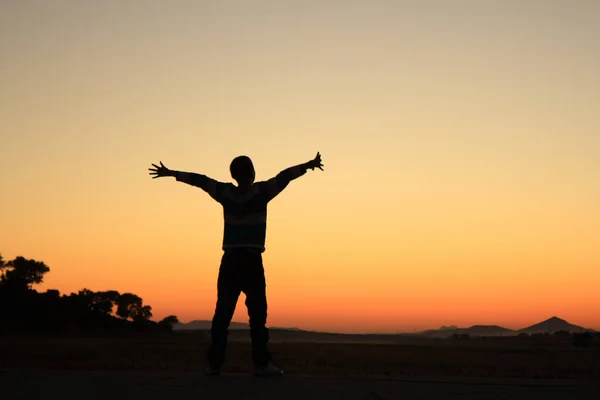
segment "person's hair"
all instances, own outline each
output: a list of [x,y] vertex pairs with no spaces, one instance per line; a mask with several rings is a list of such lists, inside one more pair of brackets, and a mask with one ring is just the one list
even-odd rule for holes
[[231,162],[230,167],[231,176],[239,183],[245,183],[251,180],[254,169],[253,164],[250,158],[246,156],[238,156]]

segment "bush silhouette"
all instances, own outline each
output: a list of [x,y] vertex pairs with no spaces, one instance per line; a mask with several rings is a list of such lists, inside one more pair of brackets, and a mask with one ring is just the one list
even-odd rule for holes
[[573,333],[572,337],[573,343],[574,346],[579,347],[590,347],[592,344],[594,340],[594,336],[592,332],[584,332],[582,333]]

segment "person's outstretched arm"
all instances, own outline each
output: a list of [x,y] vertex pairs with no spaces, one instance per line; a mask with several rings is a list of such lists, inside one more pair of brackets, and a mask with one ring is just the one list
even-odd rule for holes
[[317,155],[314,159],[302,164],[297,165],[286,169],[282,171],[273,178],[265,182],[267,194],[267,201],[271,200],[284,190],[292,180],[296,179],[304,175],[308,169],[314,170],[314,168],[318,168],[323,171],[323,166],[320,153],[317,153]]
[[150,175],[154,175],[153,179],[161,177],[175,177],[178,182],[182,182],[202,189],[209,194],[212,198],[218,202],[220,202],[220,189],[221,183],[202,174],[171,170],[164,166],[163,162],[159,162],[160,166],[153,164],[151,165],[155,168],[149,168]]

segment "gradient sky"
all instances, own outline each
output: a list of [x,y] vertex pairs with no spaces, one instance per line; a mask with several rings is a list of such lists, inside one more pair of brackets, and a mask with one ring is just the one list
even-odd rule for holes
[[[347,332],[404,331],[449,325],[498,324],[517,329],[556,315],[578,325],[600,329],[600,25],[600,2],[591,0],[415,1],[50,1],[1,0],[0,15],[0,251],[6,260],[20,255],[44,261],[52,269],[39,289],[55,288],[66,294],[84,288],[135,292],[153,307],[155,319],[174,313],[183,321],[213,318],[222,231],[221,207],[202,191],[167,178],[151,180],[147,168],[161,159],[168,168],[202,173],[229,182],[228,163],[242,153],[254,159],[258,180],[268,179],[281,170],[322,154],[325,171],[309,171],[270,204],[265,263],[268,285],[269,325]],[[242,294],[234,320],[248,321]]]

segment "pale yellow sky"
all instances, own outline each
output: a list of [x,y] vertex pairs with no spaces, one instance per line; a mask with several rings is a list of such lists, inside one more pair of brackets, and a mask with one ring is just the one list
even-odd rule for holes
[[[254,159],[258,179],[267,179],[284,168],[322,154],[326,172],[310,172],[292,185],[270,205],[265,261],[269,291],[269,324],[344,331],[414,329],[449,324],[497,323],[518,328],[556,314],[578,324],[599,328],[600,201],[600,3],[595,1],[306,1],[103,1],[0,1],[0,243],[5,260],[20,255],[45,261],[52,268],[42,288],[53,287],[67,293],[84,287],[137,292],[152,306],[156,317],[174,313],[183,320],[212,318],[222,230],[220,207],[201,191],[169,180],[152,180],[147,174],[150,163],[161,160],[170,168],[203,173],[227,182],[230,159],[242,153]],[[245,308],[240,301],[235,320],[247,320]]]

